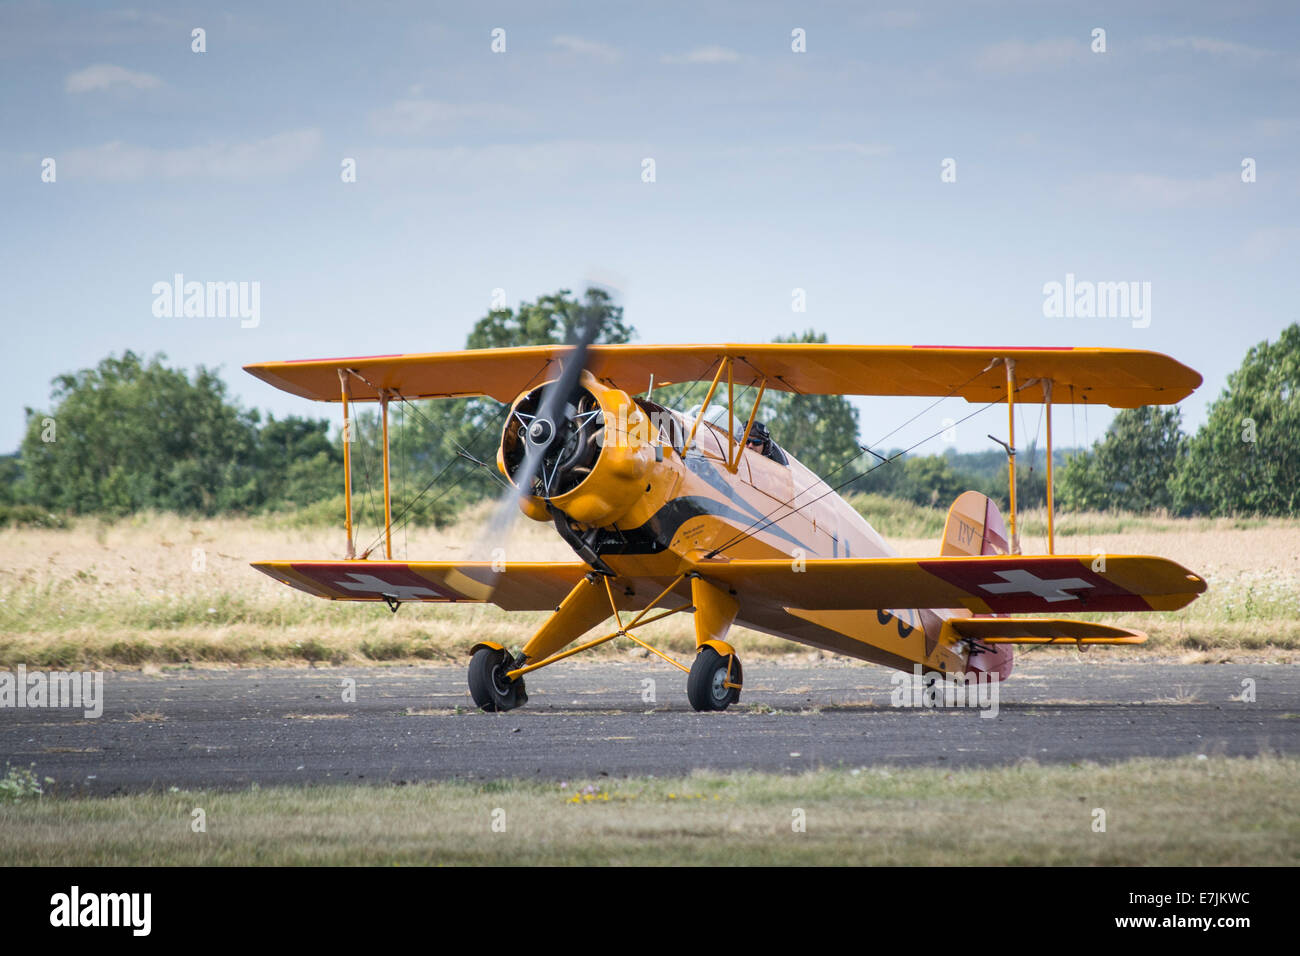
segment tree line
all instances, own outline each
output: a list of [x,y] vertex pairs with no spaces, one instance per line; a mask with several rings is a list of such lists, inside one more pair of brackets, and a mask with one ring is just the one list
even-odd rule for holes
[[[27,427],[18,454],[0,458],[0,522],[41,523],[53,515],[125,515],[150,509],[204,515],[297,511],[331,521],[341,516],[342,431],[326,419],[297,416],[279,418],[239,406],[216,371],[201,366],[191,373],[129,351],[53,380],[49,410],[26,409]],[[1195,436],[1183,433],[1179,409],[1156,407],[1120,411],[1103,437],[1085,452],[1056,452],[1058,504],[1067,510],[1162,510],[1177,514],[1300,514],[1300,326],[1292,325],[1275,341],[1252,348]],[[781,445],[843,493],[873,492],[943,509],[964,490],[978,489],[1006,506],[1007,461],[1002,451],[921,456],[860,447],[858,411],[845,397],[766,392],[758,415]],[[395,522],[446,523],[468,505],[503,491],[494,460],[507,406],[486,398],[398,402],[389,406]],[[599,343],[623,343],[637,335],[618,305],[601,289],[591,287],[580,298],[563,289],[514,308],[492,309],[472,326],[466,348],[559,344],[572,340],[594,312],[600,323]],[[380,432],[377,412],[363,409],[355,418],[352,449],[357,516],[378,523],[381,507]],[[1045,502],[1045,458],[1032,446],[1019,449],[1017,495],[1022,508]],[[703,399],[708,383],[686,383],[656,389],[654,400],[681,410]],[[825,342],[825,335],[809,329],[775,341]],[[736,405],[747,412],[750,394],[741,390]]]
[[1295,516],[1300,514],[1300,324],[1292,323],[1273,342],[1263,341],[1250,349],[1239,368],[1229,376],[1226,387],[1210,406],[1206,422],[1191,436],[1183,431],[1180,409],[1155,406],[1119,411],[1105,434],[1088,453],[1070,458],[1061,479],[1061,504],[1079,510],[1167,511],[1176,514]]

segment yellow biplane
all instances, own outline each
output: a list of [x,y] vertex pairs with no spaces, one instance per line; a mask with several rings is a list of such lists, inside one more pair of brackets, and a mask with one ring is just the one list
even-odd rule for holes
[[[738,699],[744,683],[741,661],[727,638],[733,624],[904,671],[1009,676],[1014,645],[1141,644],[1142,632],[1054,616],[1061,613],[1178,610],[1206,589],[1202,578],[1159,556],[1055,554],[1052,479],[1052,405],[1087,404],[1123,408],[1180,402],[1201,383],[1200,375],[1165,355],[1135,350],[1078,348],[889,347],[816,344],[702,345],[597,345],[589,328],[577,344],[252,364],[246,371],[279,388],[308,399],[341,403],[346,432],[352,402],[379,402],[383,426],[385,560],[354,553],[350,453],[344,442],[347,557],[342,560],[274,560],[252,565],[283,583],[330,600],[404,602],[490,602],[508,610],[550,610],[549,617],[517,653],[488,640],[473,646],[468,683],[476,706],[507,711],[526,702],[524,675],[618,637],[627,637],[687,673],[687,697],[695,710],[722,710]],[[928,396],[1007,405],[1010,508],[1006,525],[992,501],[977,492],[964,492],[951,507],[936,557],[902,557],[826,482],[785,452],[755,417],[766,389],[808,394]],[[496,461],[520,510],[533,520],[549,522],[575,552],[576,561],[393,561],[387,409],[392,401],[486,395],[510,405]],[[1016,534],[1015,405],[1025,402],[1046,405],[1048,554],[1022,555]],[[647,625],[679,612],[692,612],[698,651],[689,667],[647,644],[639,634]],[[654,403],[655,383],[711,382],[704,400],[687,414]],[[735,400],[738,388],[754,395],[747,415]],[[612,627],[575,644],[612,617]]]

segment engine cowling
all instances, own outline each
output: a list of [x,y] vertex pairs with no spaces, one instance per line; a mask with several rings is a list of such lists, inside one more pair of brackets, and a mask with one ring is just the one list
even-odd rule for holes
[[498,452],[498,467],[516,487],[530,455],[539,456],[535,474],[520,501],[521,510],[533,520],[550,521],[549,505],[586,525],[603,527],[613,524],[628,512],[645,490],[645,478],[653,460],[643,412],[624,391],[604,386],[586,371],[550,422],[538,416],[549,382],[520,395],[511,407]]

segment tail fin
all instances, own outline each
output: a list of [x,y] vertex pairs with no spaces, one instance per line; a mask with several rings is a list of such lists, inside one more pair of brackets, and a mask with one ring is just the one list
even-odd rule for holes
[[986,495],[973,491],[966,491],[955,500],[948,513],[941,544],[940,556],[965,556],[1004,555],[1010,553],[1007,532],[998,508]]
[[[973,491],[966,491],[955,500],[948,513],[941,543],[941,556],[969,556],[1004,555],[1009,553],[1007,532],[998,508],[986,495]],[[1014,646],[1007,644],[995,646],[976,642],[973,646],[967,662],[967,670],[995,675],[1002,681],[1010,677],[1014,664]]]

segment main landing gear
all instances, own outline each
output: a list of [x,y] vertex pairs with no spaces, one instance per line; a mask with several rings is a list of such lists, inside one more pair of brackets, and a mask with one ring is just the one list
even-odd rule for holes
[[731,704],[738,701],[743,683],[743,673],[739,657],[733,653],[722,655],[711,646],[705,645],[700,648],[689,672],[687,684],[687,694],[689,702],[696,711],[723,711]]
[[[687,674],[687,697],[695,711],[722,711],[739,700],[743,682],[742,665],[733,648],[722,640],[735,617],[738,608],[733,597],[692,573],[682,572],[629,621],[624,619],[608,575],[592,572],[579,582],[516,657],[496,642],[485,641],[474,646],[469,669],[469,687],[474,704],[483,711],[502,712],[521,706],[527,701],[523,675],[623,636]],[[697,656],[689,668],[642,640],[634,632],[642,626],[681,612],[693,612],[697,641]],[[661,609],[660,602],[689,576],[692,603]],[[612,615],[617,623],[617,629],[566,649],[567,644]]]
[[482,646],[475,651],[471,659],[468,678],[470,692],[476,706],[485,711],[508,711],[526,703],[527,697],[523,676],[512,679],[505,675],[517,666],[512,656],[504,649]]
[[[687,698],[695,711],[722,711],[739,700],[743,684],[743,670],[739,657],[733,653],[724,655],[706,644],[699,651],[688,673]],[[468,679],[471,696],[476,706],[484,711],[501,712],[512,710],[528,702],[524,679],[521,675],[513,680],[506,675],[518,665],[506,650],[483,646],[475,651],[470,662]]]

